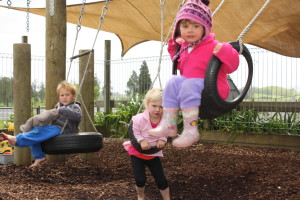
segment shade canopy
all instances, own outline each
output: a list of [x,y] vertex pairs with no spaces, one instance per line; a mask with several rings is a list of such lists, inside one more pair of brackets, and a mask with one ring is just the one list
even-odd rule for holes
[[[298,0],[271,0],[267,6],[251,26],[242,39],[243,43],[250,44],[287,56],[294,57],[300,57],[300,4]],[[161,41],[161,1],[155,0],[111,0],[108,6],[108,10],[101,28],[104,31],[116,34],[119,38],[122,44],[122,57],[131,48],[136,45],[143,42],[152,40],[157,41]],[[224,42],[235,41],[257,13],[263,6],[267,0],[226,0],[222,6],[214,16],[212,32],[216,34],[217,40]],[[82,26],[98,29],[102,9],[107,3],[103,2],[86,3],[82,20]],[[163,18],[163,28],[164,38],[167,36],[178,11],[178,7],[182,2],[182,0],[165,0],[163,8],[164,17]],[[81,5],[69,5],[67,8],[67,21],[77,25],[81,9]],[[45,8],[30,8],[30,13],[45,16]],[[220,4],[223,0],[212,0],[209,7],[214,11]],[[19,10],[26,11],[24,8],[11,8]]]

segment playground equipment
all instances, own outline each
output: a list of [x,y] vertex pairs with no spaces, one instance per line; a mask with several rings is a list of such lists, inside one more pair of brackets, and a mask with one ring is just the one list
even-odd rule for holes
[[[61,131],[61,134],[42,143],[42,147],[44,152],[48,154],[62,154],[83,153],[96,152],[100,150],[103,146],[103,138],[102,134],[98,132],[94,124],[92,119],[89,114],[81,94],[82,89],[87,73],[92,53],[93,55],[95,43],[99,33],[108,9],[109,0],[107,0],[105,5],[102,9],[102,13],[101,15],[97,33],[91,50],[82,53],[74,56],[74,52],[77,40],[81,25],[81,21],[84,13],[85,2],[82,3],[82,5],[78,23],[76,37],[74,44],[73,54],[70,60],[71,60],[69,70],[70,73],[71,66],[74,59],[85,55],[89,55],[86,65],[81,82],[80,82],[78,91],[77,98],[80,98],[80,101],[95,131],[96,132],[84,132],[67,134],[63,134],[64,129],[69,120],[67,120],[64,126]],[[68,80],[69,72],[67,78]]]
[[[203,119],[212,119],[218,117],[227,113],[234,109],[238,104],[242,102],[247,93],[252,81],[253,71],[253,63],[251,55],[249,51],[246,46],[242,44],[242,39],[251,26],[257,18],[262,12],[271,0],[268,0],[255,16],[253,18],[241,33],[236,41],[230,43],[240,54],[244,56],[247,62],[248,66],[248,77],[245,86],[240,94],[236,98],[231,101],[227,101],[222,99],[218,93],[217,84],[217,79],[220,68],[222,64],[218,58],[214,54],[208,65],[205,76],[204,89],[202,94],[200,110],[199,117]],[[134,135],[132,128],[132,122],[131,120],[128,126],[128,131],[132,145],[134,146],[136,150],[142,153],[146,154],[150,154],[155,153],[161,150],[161,149],[154,147],[148,150],[142,150],[141,145],[137,141]],[[177,73],[177,65],[179,57],[173,61],[173,69],[172,71],[175,76]],[[222,1],[216,10],[214,11],[213,16],[217,13],[225,1]],[[179,8],[183,5],[184,1],[183,1]],[[181,50],[178,47],[177,51]],[[159,69],[158,72],[157,78],[159,75]],[[152,85],[155,83],[153,81]],[[163,16],[161,19],[163,20]],[[170,30],[173,28],[172,26]],[[173,24],[174,27],[174,21]]]

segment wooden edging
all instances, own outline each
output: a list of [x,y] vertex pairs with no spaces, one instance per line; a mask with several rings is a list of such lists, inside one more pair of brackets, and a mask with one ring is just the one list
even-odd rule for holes
[[208,142],[226,144],[240,145],[251,146],[270,147],[273,148],[288,149],[298,151],[300,151],[300,135],[270,135],[251,133],[233,133],[223,132],[209,131],[205,131],[200,134],[201,136],[201,140],[204,142]]

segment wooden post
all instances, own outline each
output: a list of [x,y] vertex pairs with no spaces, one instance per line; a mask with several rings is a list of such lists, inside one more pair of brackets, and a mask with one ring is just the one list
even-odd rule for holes
[[[20,125],[24,124],[31,116],[31,45],[27,43],[27,37],[23,35],[23,43],[13,44],[13,60],[14,64],[13,75],[13,88],[14,120],[14,135],[21,133],[20,129]],[[15,147],[14,160],[15,165],[31,165],[31,152],[29,147]]]
[[110,95],[111,97],[110,90],[110,68],[111,50],[111,41],[109,40],[105,40],[104,65],[104,112],[108,114],[108,112],[109,114],[111,109],[110,104]]
[[[46,109],[51,109],[55,106],[58,101],[56,90],[58,83],[65,79],[66,75],[66,1],[58,0],[46,0],[46,89],[45,91]],[[53,156],[47,155],[48,160],[53,161],[65,161],[67,156],[63,155]]]
[[[58,98],[56,92],[56,87],[60,81],[65,80],[66,74],[66,1],[57,0],[47,0],[46,11],[46,92],[45,96],[46,104],[46,109],[51,109],[55,106],[58,101]],[[48,3],[54,1],[54,8]],[[55,14],[50,15],[52,11]]]
[[[80,130],[83,132],[95,132],[93,124],[91,123],[94,123],[94,54],[92,53],[87,55],[79,57],[79,83],[83,81],[81,89],[80,93],[83,100],[84,101],[80,103],[85,105],[87,112],[84,110],[84,106],[83,105],[81,106],[82,112],[82,119],[80,125]],[[90,160],[94,157],[94,153],[84,153],[79,155],[80,158],[86,160]],[[90,50],[81,50],[80,49],[79,54],[89,51]],[[86,69],[87,66],[87,69],[86,74],[84,74]],[[92,119],[92,122],[91,121],[88,116]]]

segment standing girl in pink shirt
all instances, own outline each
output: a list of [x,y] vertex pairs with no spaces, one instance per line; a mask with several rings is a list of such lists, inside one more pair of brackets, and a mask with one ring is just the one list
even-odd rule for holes
[[[133,126],[132,127],[133,133],[137,141],[140,143],[142,150],[149,150],[153,146],[154,146],[160,149],[164,147],[167,142],[167,138],[164,136],[160,137],[154,136],[149,136],[148,131],[156,127],[160,122],[163,111],[162,104],[162,89],[152,89],[147,92],[144,101],[145,111],[136,115],[132,117]],[[158,151],[157,153],[151,154],[143,154],[139,152],[132,146],[130,141],[122,143],[126,151],[127,150],[131,158],[132,166],[135,179],[136,189],[138,196],[138,200],[144,200],[145,198],[144,192],[145,188],[146,178],[145,165],[149,168],[151,173],[154,178],[158,188],[162,196],[163,200],[169,200],[170,198],[169,187],[167,179],[161,162],[159,157],[163,157],[162,150]]]
[[[223,64],[222,65],[218,77],[217,83],[219,95],[226,100],[230,90],[226,75],[233,72],[238,68],[239,62],[239,56],[237,51],[228,43],[221,43],[215,40],[215,35],[211,33],[212,23],[212,16],[211,11],[208,6],[210,0],[189,0],[182,8],[179,12],[175,23],[175,27],[172,38],[168,42],[168,51],[173,61],[178,59],[178,63],[177,68],[180,72],[180,76],[172,76],[167,83],[163,93],[163,116],[162,121],[158,127],[150,131],[150,135],[157,136],[168,136],[173,137],[177,135],[177,118],[179,109],[181,109],[184,122],[184,129],[181,135],[173,141],[173,146],[178,147],[187,147],[198,141],[200,137],[198,129],[198,125],[199,107],[201,103],[201,95],[204,88],[204,83],[205,73],[210,60],[213,55],[219,58]],[[180,49],[177,53],[176,50],[180,45]]]

